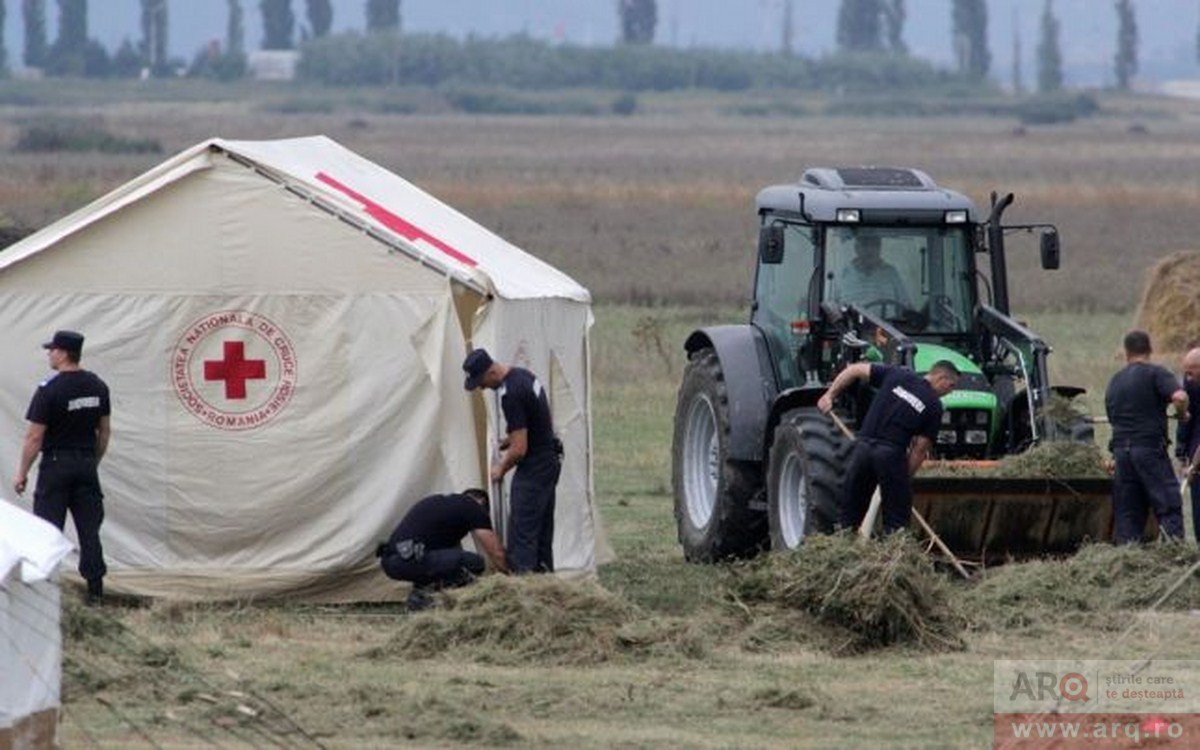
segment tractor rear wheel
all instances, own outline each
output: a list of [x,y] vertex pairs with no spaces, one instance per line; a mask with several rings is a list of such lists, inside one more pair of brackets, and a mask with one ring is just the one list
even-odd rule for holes
[[753,554],[762,548],[767,536],[764,513],[750,509],[750,502],[761,486],[761,464],[729,459],[730,422],[727,389],[719,360],[713,349],[702,349],[692,356],[683,376],[676,407],[673,446],[673,467],[674,509],[680,541],[687,561],[710,562]]
[[810,533],[832,533],[837,521],[841,490],[852,445],[836,428],[830,419],[813,406],[787,411],[776,430],[770,453],[767,482],[769,532],[772,550],[789,550],[797,548]]

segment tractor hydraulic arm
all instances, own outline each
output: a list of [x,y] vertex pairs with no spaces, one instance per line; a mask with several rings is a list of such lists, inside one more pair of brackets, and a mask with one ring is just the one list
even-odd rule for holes
[[[995,337],[999,344],[1015,356],[1026,384],[1031,415],[1042,415],[1049,400],[1050,391],[1047,360],[1051,350],[1041,337],[998,309],[987,305],[981,305],[979,313],[979,319],[983,329]],[[1043,418],[1035,417],[1033,421],[1033,436],[1036,441],[1044,435],[1049,426]],[[997,353],[989,347],[991,355]]]

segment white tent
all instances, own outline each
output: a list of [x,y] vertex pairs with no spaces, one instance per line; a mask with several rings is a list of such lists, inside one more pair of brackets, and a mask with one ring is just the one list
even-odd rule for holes
[[60,600],[55,572],[59,563],[72,549],[71,542],[52,525],[0,498],[0,749],[53,747],[60,701],[61,667]]
[[322,136],[269,142],[208,141],[190,149],[0,254],[0,347],[10,363],[0,374],[0,419],[10,440],[0,440],[0,481],[17,465],[25,406],[45,366],[38,344],[59,327],[85,333],[83,366],[100,374],[113,390],[112,444],[101,468],[107,514],[102,530],[111,590],[172,598],[288,597],[332,601],[390,598],[399,588],[380,574],[372,552],[412,503],[427,494],[481,485],[497,431],[493,399],[464,393],[460,365],[468,346],[486,346],[498,360],[524,364],[548,381],[556,424],[567,450],[556,515],[555,561],[563,572],[590,572],[606,549],[593,500],[588,332],[591,322],[589,293],[571,278],[522,251],[406,181]]

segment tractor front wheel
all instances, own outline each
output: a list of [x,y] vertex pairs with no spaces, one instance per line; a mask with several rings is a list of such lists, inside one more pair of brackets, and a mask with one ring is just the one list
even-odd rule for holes
[[810,533],[831,533],[837,521],[839,500],[846,466],[852,445],[815,406],[787,411],[776,430],[769,457],[767,484],[769,532],[772,550],[789,550],[797,548]]

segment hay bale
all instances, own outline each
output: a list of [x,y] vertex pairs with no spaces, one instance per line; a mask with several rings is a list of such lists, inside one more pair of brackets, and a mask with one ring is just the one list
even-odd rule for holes
[[906,534],[895,534],[880,542],[863,543],[850,534],[811,537],[795,552],[771,555],[742,565],[731,579],[731,595],[750,606],[789,607],[814,615],[819,622],[840,628],[846,639],[836,651],[861,652],[893,645],[906,645],[929,651],[959,650],[965,646],[960,635],[966,624],[950,605],[949,584],[938,574],[920,547]]
[[1148,332],[1158,356],[1183,352],[1200,340],[1200,296],[1196,290],[1200,288],[1200,251],[1177,251],[1163,258],[1147,271],[1141,300],[1135,316],[1136,326]]
[[[1104,544],[1087,545],[1070,558],[1010,564],[987,570],[979,583],[962,595],[962,608],[977,629],[1002,629],[1070,619],[1081,613],[1091,613],[1101,616],[1145,608],[1157,601],[1200,556],[1200,549],[1182,542],[1115,546]],[[1164,610],[1188,610],[1200,608],[1200,578],[1194,575],[1159,607]]]
[[650,618],[624,599],[591,582],[566,582],[551,576],[487,577],[468,587],[442,595],[441,606],[403,619],[388,645],[371,651],[367,656],[396,656],[408,658],[431,658],[446,654],[494,664],[591,664],[650,653],[662,653],[696,657],[706,650],[700,635],[684,621],[674,622]]

